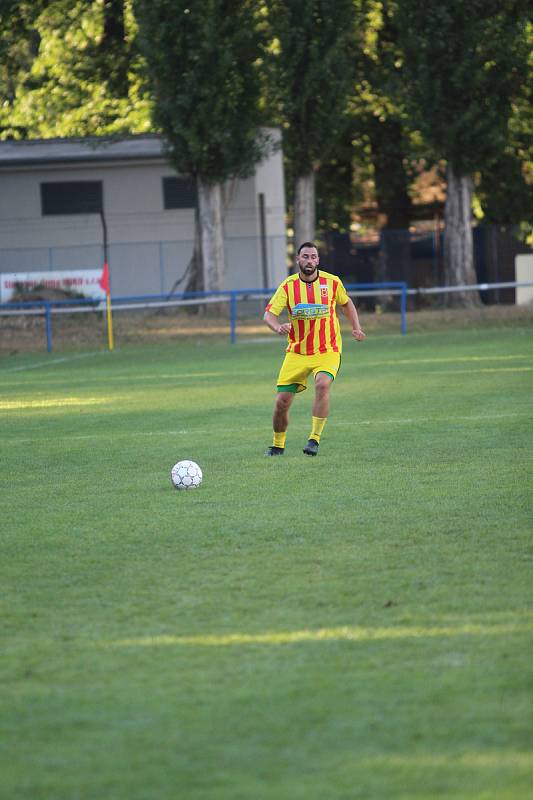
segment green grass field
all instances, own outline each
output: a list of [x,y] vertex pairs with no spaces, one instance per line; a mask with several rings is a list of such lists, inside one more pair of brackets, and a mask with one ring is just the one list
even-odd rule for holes
[[[282,343],[163,344],[96,353],[25,354],[0,361],[2,438],[2,710],[0,714],[1,796],[9,800],[273,800],[431,799],[530,800],[533,783],[532,720],[533,632],[531,546],[533,329],[496,328],[371,337],[362,345],[348,340],[319,457],[307,458],[300,452],[309,432],[311,391],[294,400],[286,456],[267,460],[262,453],[271,442],[270,421]],[[176,492],[170,485],[170,467],[184,457],[200,462],[205,482],[198,491]]]

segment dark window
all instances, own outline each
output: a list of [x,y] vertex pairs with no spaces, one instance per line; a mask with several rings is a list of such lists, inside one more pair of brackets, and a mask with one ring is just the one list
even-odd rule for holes
[[195,181],[191,178],[163,177],[163,184],[164,209],[178,209],[195,208],[197,204],[197,195]]
[[103,207],[102,200],[102,181],[74,181],[68,182],[41,183],[42,215],[101,213]]

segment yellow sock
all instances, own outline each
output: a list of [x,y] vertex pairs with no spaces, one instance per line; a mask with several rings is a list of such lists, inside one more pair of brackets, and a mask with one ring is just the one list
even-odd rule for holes
[[286,432],[278,432],[274,431],[273,440],[273,446],[281,448],[285,448],[286,436]]
[[323,418],[312,416],[312,429],[308,439],[313,439],[320,443],[320,438],[327,420],[327,418]]

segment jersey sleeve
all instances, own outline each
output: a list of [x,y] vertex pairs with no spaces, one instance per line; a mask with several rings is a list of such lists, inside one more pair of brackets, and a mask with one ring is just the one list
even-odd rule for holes
[[287,307],[287,294],[285,290],[285,283],[282,283],[278,288],[266,306],[265,310],[270,312],[277,316]]
[[336,301],[340,306],[344,306],[349,301],[349,297],[343,284],[342,281],[339,280],[337,287],[336,294]]

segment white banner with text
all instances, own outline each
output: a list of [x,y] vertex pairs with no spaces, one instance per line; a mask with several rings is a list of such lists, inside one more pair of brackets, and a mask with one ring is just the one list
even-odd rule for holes
[[99,285],[99,281],[103,270],[87,269],[81,270],[65,270],[34,272],[4,273],[0,275],[0,302],[4,303],[9,302],[18,291],[29,292],[38,288],[59,290],[89,298],[100,299],[105,298],[105,293]]

